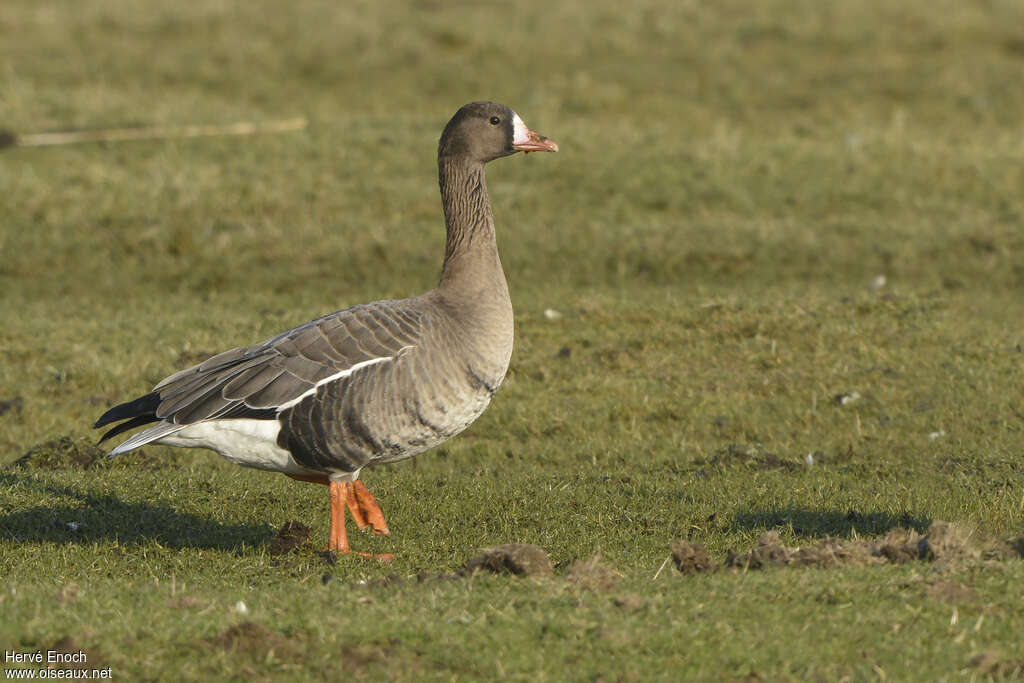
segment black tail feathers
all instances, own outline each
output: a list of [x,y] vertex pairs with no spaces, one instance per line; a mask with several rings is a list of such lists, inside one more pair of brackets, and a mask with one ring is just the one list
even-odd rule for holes
[[133,400],[113,407],[104,413],[94,425],[95,429],[111,423],[123,420],[127,421],[109,430],[101,437],[100,442],[141,425],[159,421],[156,411],[161,401],[159,394],[155,391]]

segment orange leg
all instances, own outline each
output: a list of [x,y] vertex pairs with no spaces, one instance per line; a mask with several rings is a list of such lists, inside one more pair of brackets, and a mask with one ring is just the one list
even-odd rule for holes
[[[339,554],[348,554],[353,552],[348,543],[345,525],[345,514],[346,508],[350,511],[358,527],[362,530],[369,527],[378,535],[389,535],[389,530],[381,510],[375,499],[362,482],[334,482],[326,478],[289,475],[292,479],[328,485],[331,505],[331,519],[329,541],[325,551],[333,551]],[[388,561],[394,559],[392,554],[375,555],[357,551],[357,555]]]
[[345,511],[347,500],[348,488],[345,483],[330,481],[329,488],[331,511],[331,519],[329,541],[326,550],[344,554],[351,552],[347,539],[345,520]]

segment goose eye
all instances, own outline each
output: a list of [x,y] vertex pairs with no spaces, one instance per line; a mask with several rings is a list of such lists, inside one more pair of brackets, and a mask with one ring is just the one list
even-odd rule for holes
[[492,116],[490,119],[490,123],[493,125],[497,125],[501,122],[500,118],[496,116]]

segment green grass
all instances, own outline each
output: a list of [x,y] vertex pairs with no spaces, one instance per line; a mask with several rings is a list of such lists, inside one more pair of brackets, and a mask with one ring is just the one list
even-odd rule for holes
[[[207,354],[254,341],[348,304],[420,293],[436,283],[443,251],[434,152],[441,126],[460,104],[475,99],[501,100],[562,147],[560,154],[509,158],[488,167],[503,259],[517,314],[516,349],[508,379],[486,414],[461,437],[414,461],[366,473],[394,532],[389,538],[353,537],[358,549],[396,554],[391,566],[345,558],[331,566],[309,550],[271,557],[267,543],[286,520],[306,522],[318,548],[326,539],[327,497],[323,488],[229,466],[210,454],[153,447],[101,467],[6,468],[0,478],[0,646],[19,651],[46,649],[66,636],[122,679],[367,677],[404,680],[947,679],[1020,676],[1024,564],[1018,560],[735,572],[685,578],[664,563],[675,538],[703,543],[717,561],[774,528],[793,546],[831,536],[879,538],[897,526],[924,531],[933,520],[951,520],[1003,540],[1024,534],[1024,139],[1021,134],[1024,7],[1014,2],[669,2],[510,3],[487,5],[345,3],[193,2],[174,9],[135,0],[44,3],[14,0],[0,8],[0,126],[21,134],[64,129],[310,118],[304,133],[1,150],[0,160],[0,464],[63,436],[84,444],[99,413]],[[510,542],[538,543],[552,556],[555,579],[415,579],[455,571],[480,548]],[[622,578],[593,592],[566,578],[570,564],[596,555]]]

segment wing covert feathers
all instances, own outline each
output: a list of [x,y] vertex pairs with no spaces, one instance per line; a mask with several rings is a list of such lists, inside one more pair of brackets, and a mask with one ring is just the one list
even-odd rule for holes
[[420,339],[422,316],[412,300],[379,302],[351,308],[327,315],[278,335],[260,344],[228,350],[161,380],[151,393],[111,408],[96,423],[95,427],[126,420],[103,435],[103,440],[138,426],[154,422],[162,423],[135,435],[113,450],[112,454],[119,454],[163,437],[186,425],[206,420],[244,417],[273,420],[280,409],[311,393],[319,384],[344,374],[358,364],[395,357],[404,347],[416,346]]

